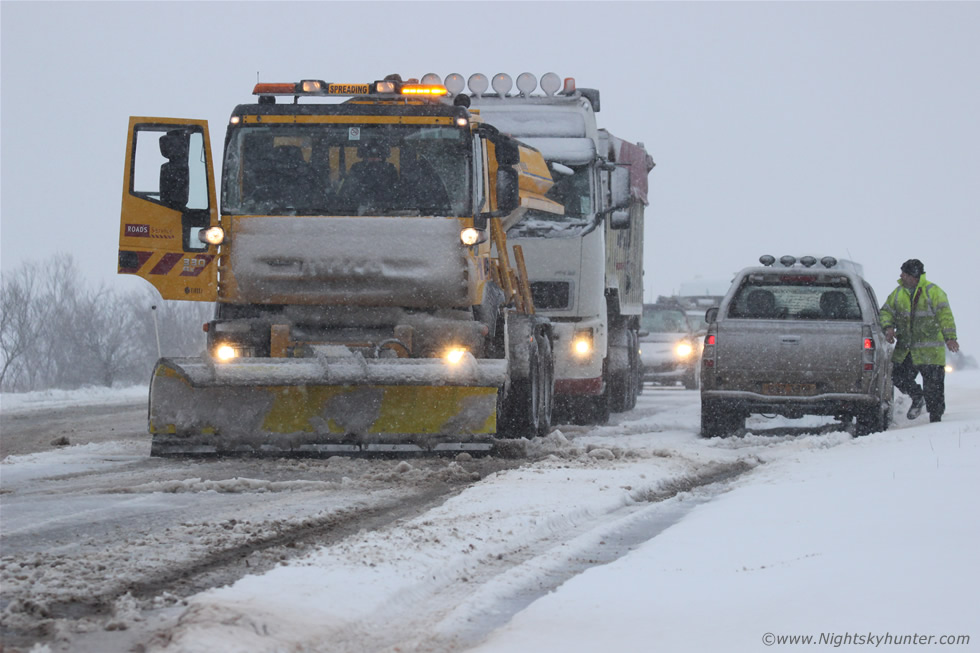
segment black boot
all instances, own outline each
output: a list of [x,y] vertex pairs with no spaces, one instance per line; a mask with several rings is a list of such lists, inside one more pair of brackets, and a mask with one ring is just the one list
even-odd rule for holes
[[912,420],[916,419],[921,413],[925,405],[925,401],[924,396],[920,396],[913,398],[913,402],[907,414],[907,419]]

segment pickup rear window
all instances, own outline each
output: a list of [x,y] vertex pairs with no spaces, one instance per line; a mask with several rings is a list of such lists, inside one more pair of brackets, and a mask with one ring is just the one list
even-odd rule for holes
[[861,320],[862,316],[855,292],[848,282],[839,278],[826,282],[818,278],[791,276],[785,279],[770,279],[754,280],[750,277],[743,283],[729,306],[728,317],[735,318],[760,319],[841,320]]

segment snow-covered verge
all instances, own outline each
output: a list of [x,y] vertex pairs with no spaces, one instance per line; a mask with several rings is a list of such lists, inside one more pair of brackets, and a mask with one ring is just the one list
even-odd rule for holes
[[[568,462],[559,452],[543,464],[493,475],[427,514],[394,530],[365,533],[301,560],[192,598],[178,625],[168,633],[164,651],[452,651],[476,648],[483,653],[523,651],[751,651],[790,645],[786,637],[807,636],[829,648],[876,641],[901,651],[934,637],[969,637],[943,649],[972,650],[980,647],[975,610],[980,596],[980,514],[976,501],[980,484],[980,374],[960,373],[948,378],[948,413],[941,424],[903,419],[889,432],[855,440],[845,433],[770,439],[760,434],[732,440],[699,440],[690,433],[696,409],[675,417],[682,429],[657,424],[657,415],[580,434],[595,465]],[[687,490],[676,482],[690,469],[705,475],[705,464],[756,466],[730,483]],[[604,566],[597,560],[615,541],[640,543]],[[647,441],[624,456],[620,445]]]
[[60,390],[54,389],[41,391],[18,393],[0,393],[0,411],[6,414],[10,414],[83,405],[100,406],[109,406],[129,403],[135,400],[146,400],[148,396],[148,385],[112,388],[98,386],[93,386],[75,390]]

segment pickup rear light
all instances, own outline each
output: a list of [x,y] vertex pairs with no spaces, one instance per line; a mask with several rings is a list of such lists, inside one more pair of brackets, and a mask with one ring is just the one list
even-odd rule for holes
[[867,350],[871,350],[875,349],[874,339],[870,338],[865,338],[864,341],[864,349]]
[[716,335],[712,333],[705,335],[703,349],[702,363],[705,368],[714,368],[715,359],[714,361],[715,354],[714,349],[708,349],[709,347],[713,347],[716,343]]

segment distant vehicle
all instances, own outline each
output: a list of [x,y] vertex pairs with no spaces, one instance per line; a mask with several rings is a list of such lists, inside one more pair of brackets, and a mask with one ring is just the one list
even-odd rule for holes
[[689,389],[698,389],[700,375],[699,361],[700,357],[700,340],[685,311],[681,306],[674,304],[644,304],[640,327],[640,351],[644,382],[672,385],[679,382]]
[[730,280],[726,281],[714,280],[708,281],[699,279],[681,284],[677,294],[669,296],[658,296],[657,304],[677,304],[685,310],[692,329],[698,336],[703,336],[707,330],[705,315],[707,309],[718,306],[731,285]]
[[890,354],[880,322],[877,301],[870,285],[862,278],[859,265],[830,257],[821,258],[819,266],[813,256],[783,256],[777,264],[773,256],[762,256],[759,265],[739,271],[719,307],[707,310],[708,330],[704,340],[701,368],[701,434],[706,437],[730,435],[744,428],[745,418],[750,414],[780,414],[794,419],[805,415],[832,415],[846,423],[855,418],[858,435],[886,430],[891,419],[893,407]]
[[948,373],[970,369],[976,369],[980,367],[974,357],[963,353],[962,351],[958,352],[952,352],[946,351],[946,361],[945,370]]

